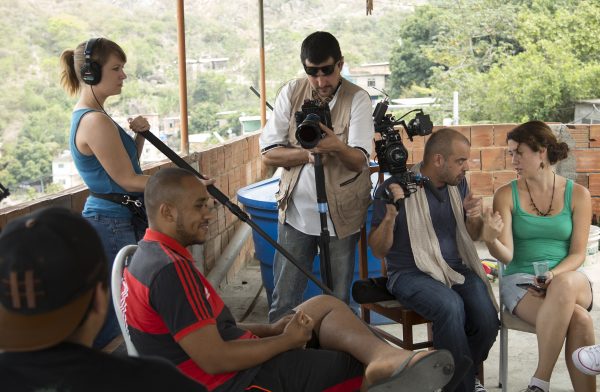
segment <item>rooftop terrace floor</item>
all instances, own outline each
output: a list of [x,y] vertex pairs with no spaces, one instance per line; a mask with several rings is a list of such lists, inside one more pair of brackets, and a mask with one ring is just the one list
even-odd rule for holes
[[[238,321],[253,322],[267,322],[268,307],[266,295],[261,283],[260,269],[257,260],[242,269],[231,282],[222,285],[220,292],[226,304],[231,308],[232,312]],[[520,391],[526,387],[537,365],[537,343],[534,335],[526,333],[510,330],[508,341],[508,386],[510,392]],[[484,366],[486,388],[489,392],[502,391],[498,386],[499,367],[500,338],[499,334]],[[565,363],[563,350],[555,368],[551,382],[551,392],[562,392],[573,391]],[[594,291],[595,303],[591,313],[594,320],[596,335],[600,337],[600,263],[589,267],[594,284]],[[390,324],[381,327],[391,333],[400,335],[402,327],[398,324]],[[415,329],[416,342],[426,336],[426,328],[418,325]],[[489,257],[487,250],[482,244],[478,244],[478,250],[481,258]],[[491,284],[498,299],[498,284],[497,281]]]

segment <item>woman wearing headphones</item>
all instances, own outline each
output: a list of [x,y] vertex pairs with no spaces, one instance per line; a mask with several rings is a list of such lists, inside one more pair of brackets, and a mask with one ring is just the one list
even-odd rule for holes
[[[120,94],[124,81],[127,77],[124,71],[126,56],[124,52],[116,43],[104,38],[95,38],[80,44],[73,50],[65,50],[61,56],[61,84],[70,95],[80,95],[72,115],[70,135],[70,150],[78,172],[90,191],[82,214],[95,228],[102,240],[106,255],[111,267],[116,254],[123,246],[136,243],[143,235],[143,227],[136,228],[132,223],[132,213],[126,205],[121,203],[124,199],[141,199],[148,177],[142,173],[139,162],[139,158],[145,139],[137,134],[133,139],[104,111],[104,102],[108,97]],[[102,348],[121,332],[112,305],[104,326],[93,345],[98,348]],[[129,128],[135,132],[149,131],[150,125],[146,119],[140,116],[129,121]]]

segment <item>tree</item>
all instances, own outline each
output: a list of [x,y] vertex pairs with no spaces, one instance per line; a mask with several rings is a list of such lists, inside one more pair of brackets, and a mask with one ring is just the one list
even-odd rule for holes
[[205,72],[200,74],[194,84],[191,90],[191,105],[195,104],[209,102],[216,104],[225,102],[227,95],[227,83],[223,75],[212,72]]
[[73,15],[61,14],[59,15],[50,17],[47,22],[46,29],[46,34],[44,34],[45,42],[45,50],[50,50],[51,53],[59,54],[67,48],[74,47],[79,43],[76,37],[85,36],[85,31],[88,27],[84,20]]
[[488,119],[495,122],[523,122],[535,119],[546,121],[570,122],[573,118],[574,108],[573,101],[600,95],[599,77],[600,73],[600,64],[583,64],[565,48],[557,48],[548,41],[544,47],[533,47],[525,52],[506,60],[503,64],[495,66],[487,73],[479,75],[470,92],[473,102],[466,107],[466,117],[480,121]]
[[[521,50],[514,36],[517,6],[509,2],[498,0],[470,0],[458,2],[450,2],[438,0],[417,9],[412,17],[407,19],[402,27],[400,44],[393,50],[390,64],[392,73],[391,80],[393,93],[401,93],[413,85],[425,87],[454,81],[458,84],[465,82],[462,75],[483,72],[506,56],[517,53]],[[457,88],[444,85],[453,91]]]
[[440,65],[429,59],[425,50],[434,40],[438,33],[437,29],[438,25],[436,22],[439,13],[434,7],[424,6],[416,9],[415,14],[405,19],[400,31],[400,38],[396,46],[392,49],[390,64],[391,71],[390,82],[391,87],[389,93],[395,96],[401,95],[415,85],[425,87],[429,87],[429,81],[433,72],[433,68]]
[[5,168],[8,174],[5,180],[8,186],[13,186],[26,181],[37,180],[51,176],[52,170],[52,160],[58,148],[58,144],[53,142],[44,142],[37,140],[33,140],[25,136],[19,138],[18,142],[15,146],[7,148],[5,152],[7,156],[10,156],[14,159],[7,160]]
[[519,29],[515,37],[524,45],[531,46],[545,40],[553,43],[562,48],[566,48],[578,59],[583,62],[600,62],[600,52],[597,47],[597,40],[600,35],[600,5],[597,1],[583,0],[564,0],[560,2],[548,0],[535,0],[530,7],[522,12],[519,16]]
[[209,102],[205,102],[194,105],[190,111],[190,133],[192,134],[206,132],[211,132],[217,129],[218,126],[216,113],[218,112],[219,108],[216,104]]
[[[598,96],[598,68],[600,53],[594,47],[596,38],[600,33],[600,4],[589,0],[564,0],[560,2],[548,0],[530,0],[501,2],[497,0],[470,0],[451,3],[435,0],[416,13],[403,30],[402,45],[395,51],[391,62],[395,91],[406,92],[406,85],[427,87],[438,100],[441,111],[450,111],[453,91],[459,92],[462,121],[519,122],[534,118],[549,121],[570,121],[575,100]],[[426,26],[435,26],[433,30]]]
[[600,96],[600,55],[597,50],[593,50],[595,37],[600,33],[600,6],[597,2],[566,0],[560,3],[544,0],[534,0],[531,5],[520,10],[515,36],[524,50],[520,53],[503,59],[493,66],[488,73],[482,73],[476,76],[462,93],[472,99],[466,106],[466,117],[476,121],[519,122],[535,119],[550,121],[570,122],[573,118],[575,100]]

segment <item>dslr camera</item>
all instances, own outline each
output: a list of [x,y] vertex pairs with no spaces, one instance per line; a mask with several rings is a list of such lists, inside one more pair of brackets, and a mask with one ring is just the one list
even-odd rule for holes
[[303,148],[308,149],[314,148],[325,135],[318,123],[322,123],[332,130],[331,115],[328,103],[321,103],[317,100],[312,100],[306,99],[303,104],[300,111],[295,112],[295,118],[297,126],[295,137]]

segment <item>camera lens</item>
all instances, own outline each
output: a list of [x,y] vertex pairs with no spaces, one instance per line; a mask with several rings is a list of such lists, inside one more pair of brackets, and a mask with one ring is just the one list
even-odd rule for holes
[[296,138],[303,148],[307,149],[311,149],[315,147],[318,143],[322,137],[322,132],[319,124],[320,122],[320,117],[313,113],[309,113],[304,120],[297,128],[295,135]]
[[402,145],[398,143],[393,143],[395,144],[390,144],[386,150],[387,160],[393,165],[405,165],[407,161],[408,157],[407,150]]

